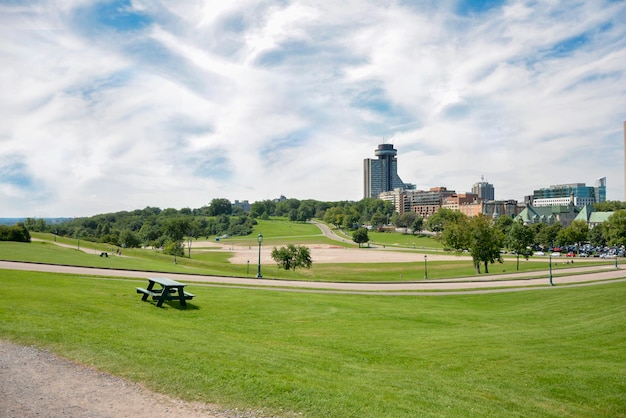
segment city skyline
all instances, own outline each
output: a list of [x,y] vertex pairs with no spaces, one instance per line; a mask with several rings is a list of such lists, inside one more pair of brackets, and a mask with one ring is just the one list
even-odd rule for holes
[[384,141],[397,148],[398,176],[421,190],[440,186],[467,192],[482,176],[496,188],[496,198],[521,200],[536,189],[553,184],[586,183],[606,176],[608,200],[623,200],[626,187],[624,167],[626,134],[626,1],[569,2],[485,1],[305,1],[244,0],[228,2],[38,0],[25,3],[0,1],[0,62],[2,66],[0,105],[4,123],[0,125],[0,217],[74,217],[154,206],[164,208],[202,207],[215,198],[256,201],[283,196],[326,201],[359,200],[363,197],[363,162]]

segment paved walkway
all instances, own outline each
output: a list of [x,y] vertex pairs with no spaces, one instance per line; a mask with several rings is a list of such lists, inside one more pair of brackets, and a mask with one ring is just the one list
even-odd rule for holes
[[[549,272],[533,272],[465,278],[411,282],[375,283],[354,283],[318,282],[286,280],[229,277],[122,270],[29,263],[6,261],[0,261],[0,269],[5,269],[48,272],[95,276],[138,278],[145,279],[149,277],[167,277],[186,282],[193,282],[197,284],[239,286],[274,289],[279,290],[360,293],[394,294],[403,295],[413,294],[428,295],[439,295],[462,292],[463,293],[516,291],[549,286]],[[608,266],[582,267],[567,270],[567,276],[553,276],[554,286],[591,284],[597,284],[615,280],[626,281],[626,270]]]

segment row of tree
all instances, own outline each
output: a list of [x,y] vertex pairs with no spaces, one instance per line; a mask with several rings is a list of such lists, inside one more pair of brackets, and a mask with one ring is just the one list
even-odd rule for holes
[[187,238],[190,246],[192,238],[227,235],[249,235],[257,222],[241,209],[233,207],[227,199],[214,199],[209,206],[198,209],[164,209],[149,207],[141,210],[127,211],[96,215],[91,217],[77,218],[58,224],[48,225],[41,219],[27,218],[25,224],[28,230],[40,232],[50,232],[57,235],[104,243],[127,248],[150,246],[163,249],[168,253],[182,255],[183,238]]
[[590,229],[585,221],[574,221],[568,227],[564,228],[559,224],[547,225],[542,223],[531,225],[524,225],[520,219],[516,221],[509,217],[500,217],[495,222],[489,217],[482,215],[470,218],[459,212],[442,209],[428,219],[433,229],[439,233],[439,237],[447,248],[460,252],[468,251],[472,256],[477,273],[480,273],[480,267],[482,262],[486,273],[488,273],[488,265],[497,262],[502,262],[501,253],[505,248],[517,255],[518,269],[520,256],[527,259],[532,253],[535,248],[547,249],[557,246],[579,246],[584,243],[588,243],[595,247],[609,246],[621,246],[626,245],[626,211],[622,210],[617,211],[603,224]]
[[49,232],[62,236],[71,237],[129,248],[143,246],[163,248],[169,253],[181,253],[183,248],[181,236],[192,238],[227,235],[232,236],[244,236],[251,233],[258,218],[266,219],[272,216],[281,216],[295,222],[304,222],[313,218],[326,219],[332,218],[330,223],[350,229],[355,228],[364,223],[369,223],[372,218],[382,224],[388,221],[393,215],[393,204],[376,199],[364,199],[358,202],[323,202],[311,200],[284,199],[280,201],[265,200],[253,203],[249,213],[244,212],[240,207],[232,205],[228,199],[216,198],[209,205],[196,209],[185,208],[181,209],[148,207],[132,211],[123,211],[73,219],[64,222],[47,225],[43,219],[27,218],[25,223],[27,230],[39,232]]

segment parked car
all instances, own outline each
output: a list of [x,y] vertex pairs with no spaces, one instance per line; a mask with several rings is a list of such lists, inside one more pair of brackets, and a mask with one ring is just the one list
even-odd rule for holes
[[574,257],[577,255],[573,252],[568,252],[566,255],[566,257]]
[[551,253],[551,256],[554,257],[560,257],[561,255],[561,253],[559,252],[555,252]]
[[589,254],[585,253],[587,252],[583,252],[579,254],[579,257],[589,257]]
[[545,256],[545,253],[541,251],[537,251],[533,254],[536,256]]

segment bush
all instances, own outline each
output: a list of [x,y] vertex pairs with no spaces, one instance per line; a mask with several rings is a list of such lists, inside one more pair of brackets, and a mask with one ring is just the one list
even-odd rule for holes
[[22,222],[12,226],[0,225],[0,241],[30,242],[31,238],[28,230]]

